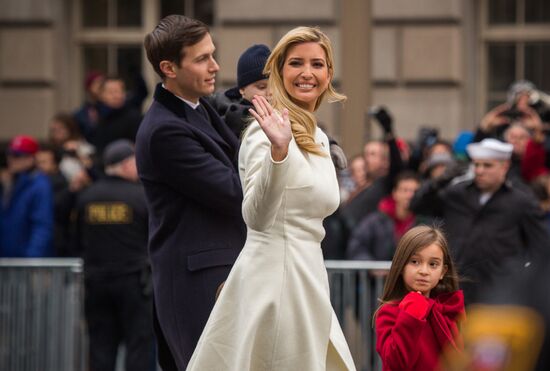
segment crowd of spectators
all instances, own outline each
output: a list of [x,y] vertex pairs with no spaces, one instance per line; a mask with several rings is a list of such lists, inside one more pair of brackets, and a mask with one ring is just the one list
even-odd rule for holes
[[547,133],[550,123],[550,99],[530,82],[518,81],[510,87],[508,100],[487,112],[473,131],[461,133],[450,142],[440,138],[437,128],[424,127],[419,130],[417,142],[407,143],[399,138],[389,110],[383,107],[376,107],[370,111],[370,116],[381,126],[383,138],[366,143],[362,154],[351,157],[348,169],[340,173],[342,202],[338,211],[326,221],[327,236],[323,243],[326,257],[332,259],[377,260],[391,260],[399,237],[411,227],[420,223],[435,223],[447,233],[454,258],[458,263],[462,286],[465,290],[467,303],[476,300],[478,289],[493,283],[493,277],[508,270],[511,260],[522,266],[528,266],[549,251],[550,137]]
[[[473,131],[461,133],[450,141],[441,138],[437,127],[420,128],[416,142],[408,142],[400,138],[388,107],[374,107],[368,115],[380,125],[383,136],[365,143],[363,153],[348,157],[348,169],[338,172],[341,190],[341,204],[338,210],[325,221],[326,235],[322,245],[326,259],[377,260],[391,261],[398,239],[410,228],[421,223],[435,223],[445,231],[465,289],[467,303],[476,301],[480,286],[490,287],[496,277],[518,267],[526,267],[548,253],[550,234],[550,98],[528,81],[518,81],[510,87],[508,100],[487,112]],[[115,186],[105,186],[105,179],[114,175],[105,173],[105,165],[114,165],[112,155],[105,164],[104,152],[112,143],[133,143],[141,118],[141,106],[148,93],[145,84],[139,77],[135,92],[127,93],[123,79],[91,71],[85,81],[87,100],[75,113],[60,112],[49,120],[47,141],[40,142],[33,136],[19,135],[11,139],[0,163],[0,257],[60,257],[83,256],[94,269],[86,271],[88,278],[104,271],[110,276],[109,266],[98,268],[99,256],[86,256],[83,247],[103,237],[100,225],[112,225],[111,238],[128,247],[126,256],[141,275],[146,274],[146,210],[134,203],[130,210],[122,200],[127,195]],[[232,130],[238,135],[246,123],[248,100],[232,98],[230,93],[212,97],[213,104],[230,118],[232,114],[236,117]],[[85,200],[98,186],[114,196],[110,200],[88,205]],[[133,198],[145,197],[136,188],[138,180],[124,176]],[[138,225],[133,233],[117,236],[117,226],[127,223]],[[256,45],[249,52],[264,55],[270,53],[266,47]],[[476,155],[476,144],[494,155]],[[109,255],[109,243],[105,241],[102,251]],[[495,152],[510,153],[501,158]]]
[[[326,258],[335,259],[391,260],[396,242],[405,231],[419,223],[438,221],[447,230],[454,228],[448,222],[449,206],[441,199],[431,198],[429,208],[422,203],[417,189],[431,188],[441,190],[456,183],[475,182],[476,174],[475,165],[467,153],[467,145],[491,138],[511,144],[513,149],[504,185],[520,191],[537,204],[535,221],[542,220],[545,231],[550,231],[550,138],[547,134],[550,118],[549,98],[528,81],[519,81],[511,86],[508,100],[488,112],[472,132],[464,132],[450,142],[440,138],[437,128],[422,127],[415,142],[407,142],[399,137],[389,109],[377,106],[368,113],[380,125],[383,135],[381,139],[372,139],[365,143],[363,153],[350,157],[348,169],[339,172],[342,203],[338,211],[324,222],[328,234],[323,243]],[[86,101],[73,113],[58,113],[49,120],[47,141],[40,143],[31,136],[23,135],[13,138],[5,152],[5,162],[1,168],[2,206],[1,210],[0,255],[6,257],[79,256],[75,208],[79,194],[103,176],[102,152],[107,145],[119,139],[134,140],[141,118],[141,104],[148,94],[145,84],[140,77],[135,84],[137,90],[131,93],[126,92],[124,80],[92,71],[85,79]],[[226,113],[241,111],[239,99],[231,97],[232,89],[213,97],[212,102]],[[255,45],[245,54],[252,60],[257,55],[267,55],[269,51],[265,46]],[[461,222],[474,224],[477,216],[472,215]],[[234,130],[237,135],[246,122],[242,121]],[[248,80],[239,85],[241,95]],[[499,253],[499,246],[494,246],[494,254]],[[527,241],[530,236],[522,236],[521,241]],[[491,231],[500,236],[503,231]],[[241,72],[243,82],[247,75]],[[509,195],[503,201],[508,204]]]
[[6,149],[2,151],[0,191],[2,195],[0,242],[0,257],[57,257],[80,256],[76,242],[75,206],[80,193],[104,175],[102,159],[103,150],[108,144],[120,139],[133,141],[141,120],[141,105],[148,93],[142,77],[137,77],[138,91],[127,95],[123,79],[113,76],[106,76],[98,72],[90,72],[85,81],[87,96],[86,102],[75,113],[59,112],[49,119],[47,140],[40,142],[32,135],[22,134],[11,139]]
[[5,151],[5,162],[1,168],[0,195],[0,257],[38,258],[51,257],[81,257],[84,262],[84,305],[88,336],[90,370],[114,370],[120,343],[126,346],[125,362],[128,370],[151,370],[155,368],[155,354],[152,317],[152,293],[150,267],[147,248],[148,236],[148,214],[144,191],[138,179],[134,149],[135,136],[141,121],[141,105],[148,93],[142,78],[137,76],[136,91],[128,94],[122,78],[91,72],[86,79],[87,100],[75,113],[59,112],[49,119],[47,140],[40,142],[32,135],[18,135],[11,139]]

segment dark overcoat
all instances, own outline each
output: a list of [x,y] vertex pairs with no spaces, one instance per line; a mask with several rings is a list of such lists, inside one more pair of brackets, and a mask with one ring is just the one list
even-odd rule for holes
[[542,256],[547,254],[550,248],[550,238],[543,223],[542,212],[531,195],[513,187],[510,182],[505,182],[483,206],[479,201],[482,192],[473,181],[465,181],[439,190],[427,181],[416,193],[411,203],[411,209],[418,214],[443,216],[444,228],[453,257],[463,281],[462,286],[467,304],[477,300],[480,288],[491,283],[497,276],[506,274],[510,267],[506,263],[510,259],[515,259],[522,265],[527,262],[537,261]]
[[236,163],[238,147],[237,139],[207,102],[201,98],[200,102],[209,114],[210,122],[198,112],[159,84],[156,89],[153,103],[141,123],[136,140],[136,156],[139,175],[145,189],[149,211],[149,249],[153,273],[154,297],[158,327],[159,359],[162,366],[170,363],[164,345],[168,346],[179,370],[185,369],[214,304],[216,289],[225,280],[245,241],[246,231],[241,212],[242,190]]

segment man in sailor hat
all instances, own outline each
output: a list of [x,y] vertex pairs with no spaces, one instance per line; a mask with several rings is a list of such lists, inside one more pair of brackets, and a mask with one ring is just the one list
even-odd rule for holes
[[[506,179],[512,153],[512,145],[495,139],[485,139],[480,142],[467,145],[467,152],[472,161],[475,179],[451,185],[438,179],[428,181],[417,191],[410,207],[416,213],[442,217],[454,259],[458,265],[467,304],[476,301],[480,288],[491,283],[500,274],[513,274],[510,267],[524,269],[545,250],[549,249],[550,236],[546,232],[542,220],[542,213],[531,195],[512,186]],[[511,260],[518,263],[514,265],[506,264]]]

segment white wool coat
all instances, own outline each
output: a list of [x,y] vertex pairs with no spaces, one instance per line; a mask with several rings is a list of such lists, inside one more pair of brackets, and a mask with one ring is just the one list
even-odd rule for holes
[[335,170],[330,157],[328,137],[320,129],[316,128],[315,139],[327,156],[318,156],[301,151],[293,138],[287,156],[281,163],[273,161],[270,154],[270,142],[257,122],[253,122],[244,134],[239,154],[239,171],[244,191],[243,216],[248,228],[247,241],[228,278],[207,323],[187,369],[193,371],[247,371],[287,371],[356,370],[347,344],[330,302],[327,274],[320,245],[324,236],[323,219],[335,211],[339,203],[339,191]]

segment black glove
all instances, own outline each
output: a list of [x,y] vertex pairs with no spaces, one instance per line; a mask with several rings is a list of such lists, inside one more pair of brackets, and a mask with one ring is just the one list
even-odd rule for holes
[[445,170],[441,176],[434,180],[435,182],[435,186],[439,189],[443,188],[448,184],[455,178],[463,174],[467,170],[467,166],[459,162],[455,161],[446,166]]
[[376,108],[370,112],[371,115],[376,118],[377,121],[380,125],[385,134],[391,134],[393,131],[392,122],[392,118],[389,113],[384,106],[381,106]]

